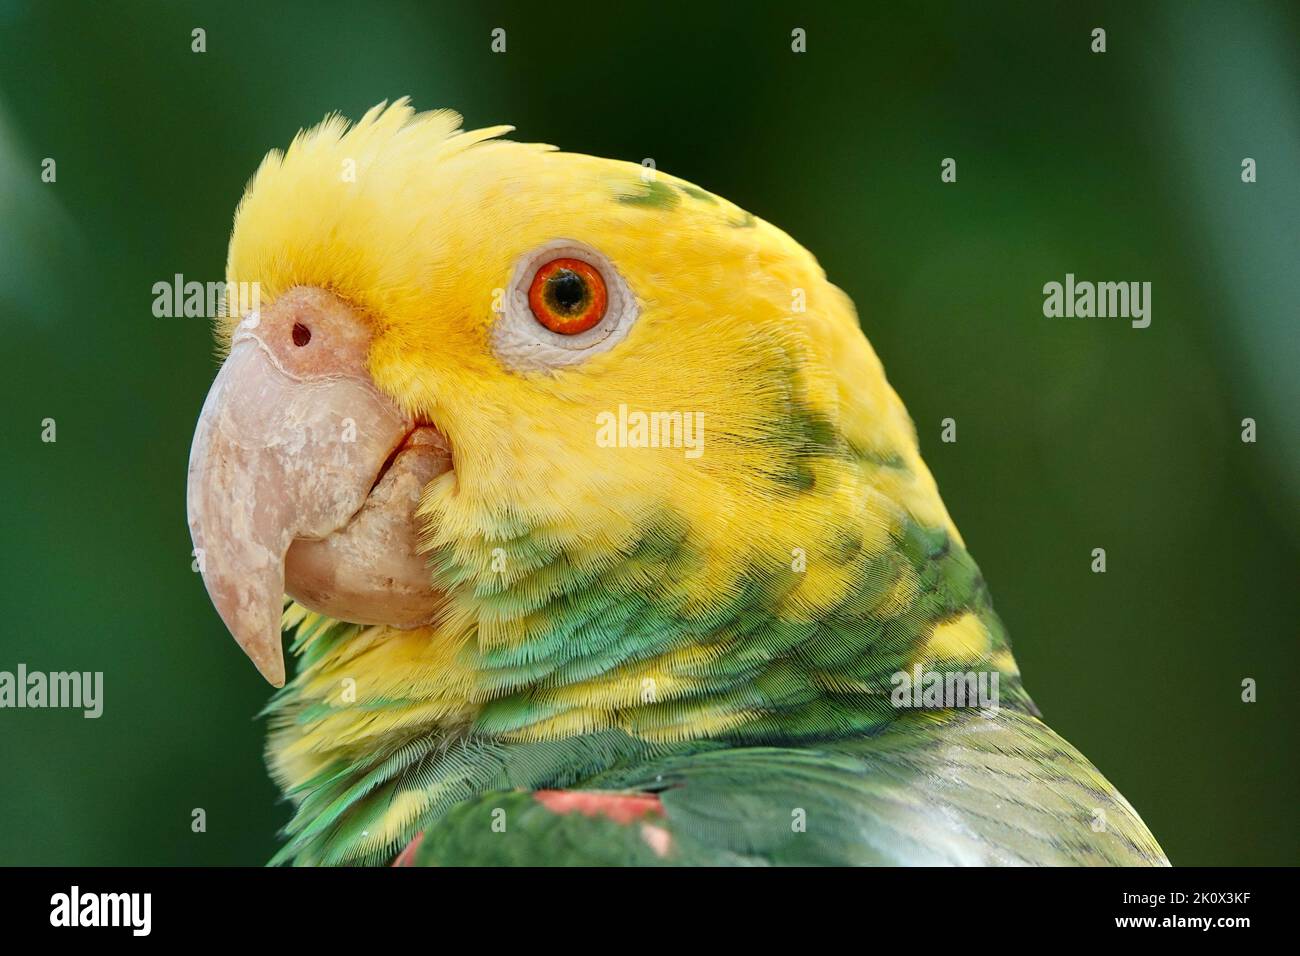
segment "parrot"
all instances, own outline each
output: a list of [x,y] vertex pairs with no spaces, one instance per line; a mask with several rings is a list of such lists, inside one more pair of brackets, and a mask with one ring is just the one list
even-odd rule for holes
[[[200,412],[189,455],[186,514],[205,589],[221,621],[275,691],[265,709],[268,770],[292,809],[271,866],[818,866],[1169,865],[1140,815],[1090,761],[1049,727],[1027,692],[987,586],[920,455],[917,430],[864,333],[853,304],[794,238],[718,195],[655,168],[509,140],[510,125],[467,130],[452,110],[417,112],[406,97],[374,106],[355,124],[334,113],[264,158],[239,201],[228,248],[226,287],[256,289],[255,309],[222,309],[214,324],[220,365]],[[286,679],[284,640],[297,666]]]

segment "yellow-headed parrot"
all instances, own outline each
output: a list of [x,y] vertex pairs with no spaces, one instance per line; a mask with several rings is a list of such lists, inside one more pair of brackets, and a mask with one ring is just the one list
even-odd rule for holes
[[[783,232],[702,188],[641,166],[501,139],[510,126],[463,132],[454,112],[417,113],[403,100],[371,109],[355,126],[333,116],[264,159],[238,209],[226,267],[229,289],[255,288],[259,306],[218,323],[225,358],[198,421],[188,475],[189,522],[208,591],[227,628],[278,692],[268,706],[270,771],[296,807],[276,862],[303,864],[1165,864],[1143,820],[1090,762],[1043,723],[1024,686],[990,595],[919,454],[915,429],[841,291],[829,283],[813,256]],[[281,630],[291,632],[297,673],[286,685]]]

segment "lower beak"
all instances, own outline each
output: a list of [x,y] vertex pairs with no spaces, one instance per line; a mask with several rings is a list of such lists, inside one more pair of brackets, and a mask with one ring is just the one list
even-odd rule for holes
[[[388,461],[415,428],[415,423],[375,387],[365,367],[371,333],[341,300],[317,289],[294,289],[260,313],[251,313],[235,331],[230,351],[204,403],[192,444],[187,487],[188,520],[203,580],[221,619],[264,677],[275,686],[283,686],[285,675],[281,636],[286,554],[297,539],[322,540],[343,529],[362,509]],[[410,522],[414,504],[404,500],[399,507]],[[426,480],[437,470],[424,468]]]

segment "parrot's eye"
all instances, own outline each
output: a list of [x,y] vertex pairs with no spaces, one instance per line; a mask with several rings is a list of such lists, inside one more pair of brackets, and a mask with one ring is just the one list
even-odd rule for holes
[[549,330],[564,335],[574,335],[592,329],[604,316],[607,304],[607,294],[604,281],[597,270],[585,261],[572,258],[557,258],[547,263],[537,270],[531,283],[528,296],[530,309],[538,321]]
[[548,371],[581,362],[620,343],[638,317],[639,305],[628,283],[605,255],[583,242],[558,238],[524,254],[517,260],[492,330],[492,343],[497,356],[507,367],[520,371]]
[[301,323],[296,323],[292,328],[292,339],[295,346],[300,347],[306,346],[311,341],[311,332],[309,328]]

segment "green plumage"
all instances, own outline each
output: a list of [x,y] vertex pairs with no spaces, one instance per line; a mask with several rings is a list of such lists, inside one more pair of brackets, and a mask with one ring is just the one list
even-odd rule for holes
[[[1148,864],[1165,862],[1158,846],[1130,806],[1085,758],[1041,722],[1015,671],[1001,671],[998,710],[899,709],[891,699],[892,676],[906,669],[937,622],[975,613],[987,631],[990,643],[977,656],[947,665],[994,673],[990,660],[1008,645],[975,563],[945,534],[909,523],[889,552],[867,555],[846,535],[843,559],[857,568],[858,586],[818,621],[786,622],[769,609],[792,584],[789,574],[758,575],[703,620],[684,620],[641,593],[586,584],[556,602],[556,629],[540,636],[525,656],[516,648],[481,655],[477,664],[495,691],[469,729],[402,740],[300,786],[301,802],[276,863],[386,863],[400,846],[358,855],[359,837],[378,827],[400,793],[416,788],[436,795],[408,837],[423,833],[417,863],[892,864]],[[669,637],[687,643],[706,632],[727,651],[700,667],[698,694],[712,706],[750,710],[755,716],[710,738],[662,744],[616,729],[540,742],[506,741],[502,735],[563,711],[539,692],[663,649]],[[531,793],[550,788],[659,794],[671,849],[658,856],[637,825],[547,810]],[[903,610],[884,619],[869,612],[906,567],[921,585]],[[675,700],[629,707],[625,720],[657,727],[683,704]],[[308,664],[356,632],[336,624],[332,633],[316,634],[305,658]],[[272,711],[295,712],[292,684]],[[679,552],[661,547],[656,560],[675,561]],[[320,714],[300,708],[294,719],[308,723]],[[506,830],[493,829],[502,812]]]
[[[427,830],[415,859],[419,864],[548,865],[669,864],[756,865],[809,864],[862,865],[1150,865],[1164,862],[1160,849],[1135,813],[1085,758],[1033,716],[1005,711],[995,714],[910,715],[882,734],[799,749],[764,747],[713,749],[648,759],[591,776],[580,786],[616,792],[655,793],[662,802],[664,817],[629,823],[551,811],[527,792],[493,792],[459,804]],[[656,854],[643,831],[643,825],[659,827],[671,836],[666,854]]]

